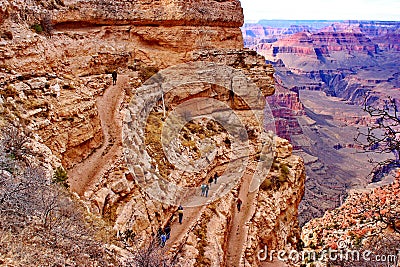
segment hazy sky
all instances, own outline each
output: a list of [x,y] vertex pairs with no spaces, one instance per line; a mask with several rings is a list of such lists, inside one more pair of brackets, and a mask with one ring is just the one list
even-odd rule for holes
[[313,0],[240,0],[244,11],[246,21],[252,20],[269,19],[282,19],[299,20],[303,19],[336,20],[346,20],[350,19],[357,20],[391,20],[400,21],[400,0]]

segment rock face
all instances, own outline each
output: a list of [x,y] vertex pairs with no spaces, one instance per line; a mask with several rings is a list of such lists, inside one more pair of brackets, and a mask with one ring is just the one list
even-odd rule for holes
[[[400,192],[399,177],[398,173],[392,184],[361,191],[353,191],[346,200],[341,207],[325,213],[323,217],[311,221],[304,226],[302,237],[305,243],[306,250],[336,249],[341,248],[360,251],[369,250],[374,254],[385,253],[389,255],[396,255],[396,248],[400,238],[400,234],[398,228],[400,225],[400,219],[395,215],[399,213],[399,201],[398,196]],[[365,258],[360,260],[362,263],[368,261]],[[392,259],[393,263],[397,261]],[[394,245],[390,243],[394,241]]]
[[[254,196],[254,202],[248,203],[244,202],[243,206],[247,208],[238,213],[234,204],[236,189],[230,194],[207,207],[193,226],[192,231],[186,234],[178,262],[178,266],[259,266],[260,262],[257,256],[260,250],[266,246],[270,249],[294,249],[299,241],[297,217],[297,207],[303,194],[305,177],[302,159],[291,154],[291,145],[285,140],[278,138],[276,140],[277,151],[273,169]],[[242,237],[245,241],[243,245],[230,243],[232,239],[232,234]],[[250,218],[245,224],[236,229],[235,221],[239,219],[245,221],[242,217]],[[286,179],[278,178],[282,171],[282,166],[286,166],[288,171]],[[231,261],[234,257],[237,261]]]
[[[348,22],[278,21],[262,21],[258,24],[246,24],[243,28],[245,45],[264,55],[275,68],[276,94],[268,101],[276,117],[277,133],[281,136],[291,140],[295,149],[295,154],[300,155],[305,159],[307,175],[306,192],[300,208],[300,219],[302,223],[314,217],[322,216],[325,211],[339,206],[341,197],[352,187],[363,187],[369,182],[366,177],[369,170],[365,166],[366,158],[355,156],[359,148],[353,140],[357,133],[357,128],[362,128],[369,124],[374,123],[373,119],[360,112],[366,98],[368,105],[380,105],[388,96],[398,99],[399,80],[398,76],[399,60],[396,37],[399,27],[399,22],[375,22],[353,21]],[[293,95],[293,100],[297,98],[304,108],[302,113],[297,111],[298,107],[294,104],[293,111],[286,107],[292,106],[295,101],[289,100],[289,95]],[[349,178],[349,173],[358,178]],[[299,26],[292,27],[293,23]]]
[[[241,83],[253,82],[258,91],[250,96],[251,101],[265,104],[265,97],[274,94],[273,67],[264,63],[265,59],[253,51],[243,49],[243,39],[239,28],[244,21],[239,1],[115,1],[111,4],[104,1],[28,1],[9,0],[5,9],[1,8],[0,77],[1,88],[0,93],[1,112],[4,118],[25,124],[36,134],[36,138],[47,145],[72,174],[82,164],[100,158],[93,166],[104,164],[87,177],[89,172],[69,178],[75,189],[80,186],[81,196],[92,212],[100,214],[119,231],[132,230],[143,241],[138,245],[145,245],[158,228],[172,221],[172,236],[168,246],[168,258],[184,266],[209,266],[210,261],[217,266],[236,266],[238,262],[253,262],[257,260],[249,254],[266,244],[274,248],[295,246],[299,233],[296,220],[297,208],[303,193],[304,167],[300,158],[291,155],[292,146],[286,141],[277,138],[275,152],[272,145],[268,151],[275,154],[273,169],[268,176],[259,178],[262,185],[247,196],[245,183],[250,183],[246,175],[258,173],[258,162],[263,162],[262,143],[272,144],[272,136],[265,134],[255,118],[262,118],[263,107],[257,108],[254,116],[250,106],[231,88],[240,88]],[[198,186],[215,173],[221,174],[234,154],[227,133],[218,124],[200,120],[186,125],[179,136],[181,155],[195,161],[207,150],[201,141],[205,139],[213,141],[217,147],[215,159],[207,157],[212,162],[202,173],[194,175],[180,172],[167,163],[167,159],[160,148],[159,132],[163,123],[162,117],[163,105],[157,101],[146,130],[134,129],[131,144],[141,153],[147,152],[148,157],[124,157],[119,133],[110,134],[105,130],[122,128],[121,114],[105,127],[100,114],[107,109],[98,105],[109,105],[110,113],[124,114],[129,122],[140,122],[144,117],[129,117],[130,103],[136,108],[143,108],[143,98],[137,97],[142,85],[161,70],[186,62],[206,62],[222,66],[229,66],[242,73],[239,80],[233,75],[228,85],[223,88],[203,83],[194,89],[187,91],[185,86],[175,95],[165,94],[167,113],[182,103],[200,97],[222,101],[242,117],[245,128],[240,134],[247,135],[250,143],[248,156],[249,162],[245,177],[233,184],[231,190],[216,202],[196,208],[185,209],[185,223],[182,227],[176,222],[175,207],[165,202],[156,201],[138,184],[156,172],[163,178],[181,185],[190,186],[197,190]],[[108,92],[117,88],[121,90],[122,103],[107,102]],[[237,197],[243,198],[243,216],[239,216],[235,206]],[[112,87],[110,73],[118,69],[119,77],[117,87]],[[244,224],[249,226],[248,234],[235,235]],[[197,255],[195,260],[185,261],[193,256]],[[218,185],[224,185],[222,177]]]
[[[239,2],[233,1],[208,1],[208,5],[200,8],[200,2],[195,1],[190,9],[186,1],[169,3],[161,17],[153,13],[162,8],[165,3],[137,2],[120,2],[112,4],[112,12],[107,12],[111,7],[100,1],[64,1],[63,5],[51,6],[51,2],[41,1],[42,7],[30,2],[7,1],[9,6],[14,6],[13,20],[3,25],[2,31],[13,37],[12,42],[5,34],[0,45],[1,65],[5,72],[2,76],[2,85],[17,86],[18,96],[33,94],[25,99],[28,103],[30,98],[42,99],[38,106],[32,105],[36,122],[32,127],[41,128],[40,133],[44,142],[62,157],[65,167],[70,168],[88,156],[92,151],[100,146],[103,140],[101,128],[95,104],[95,97],[101,95],[109,85],[106,75],[100,76],[93,81],[85,77],[111,72],[114,69],[132,69],[141,74],[141,80],[146,79],[158,69],[193,59],[189,51],[207,48],[243,48],[240,27],[243,17]],[[52,33],[51,41],[43,36],[28,30],[16,23],[24,20],[31,25],[42,21],[43,16],[51,16],[55,29]],[[196,12],[214,10],[209,16],[196,16]],[[182,21],[177,26],[170,20],[175,13],[180,14],[175,21]],[[122,23],[117,23],[116,18],[127,16]],[[53,86],[61,90],[57,93],[51,92]],[[100,26],[112,22],[112,26]],[[75,25],[68,23],[75,20]],[[26,115],[32,117],[31,112]]]
[[[249,243],[246,248],[245,254],[250,266],[259,265],[258,252],[266,247],[270,250],[273,249],[284,248],[288,250],[296,249],[301,237],[297,236],[298,218],[298,208],[301,200],[304,194],[305,172],[303,168],[305,162],[299,157],[291,154],[292,145],[286,140],[280,139],[277,142],[277,158],[274,164],[280,168],[273,170],[262,186],[257,198],[257,206],[249,227]],[[266,183],[270,180],[272,181],[277,178],[281,184],[274,190],[264,190],[268,188]],[[288,169],[288,173],[286,177],[282,177],[284,171]],[[280,236],[283,232],[284,238]]]
[[290,141],[292,140],[292,136],[299,135],[303,133],[300,125],[298,121],[298,117],[305,114],[303,105],[300,101],[297,93],[288,90],[284,88],[277,83],[275,87],[276,91],[274,95],[266,99],[271,109],[274,116],[276,127],[276,131],[277,135]]
[[209,1],[196,0],[192,1],[171,0],[151,1],[143,0],[129,1],[121,0],[110,2],[98,1],[94,0],[88,1],[81,1],[67,0],[63,2],[66,7],[55,13],[53,21],[57,24],[75,23],[85,23],[91,25],[133,25],[138,26],[142,25],[159,26],[214,26],[238,28],[242,25],[244,19],[242,9],[239,2],[235,0],[215,1],[217,0]]
[[[370,99],[370,104],[383,96],[382,87],[393,88],[399,88],[398,78],[394,69],[398,69],[398,31],[400,26],[398,22],[367,22],[363,21],[333,22],[329,26],[327,22],[315,22],[309,21],[307,27],[303,26],[305,22],[300,22],[298,27],[280,25],[276,22],[277,26],[268,26],[275,23],[247,24],[243,29],[246,46],[251,48],[263,55],[277,67],[277,72],[284,86],[294,90],[322,90],[331,95],[340,97],[358,104],[363,100],[366,94]],[[295,85],[291,76],[297,76]],[[297,31],[289,30],[296,27]],[[280,67],[286,67],[280,71]]]

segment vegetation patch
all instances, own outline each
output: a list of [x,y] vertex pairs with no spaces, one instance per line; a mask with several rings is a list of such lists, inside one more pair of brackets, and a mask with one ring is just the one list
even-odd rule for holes
[[261,189],[265,191],[272,190],[279,190],[282,185],[287,182],[290,174],[290,170],[286,163],[277,163],[275,159],[271,167],[271,171],[276,171],[279,173],[278,174],[271,172],[270,173],[269,177],[267,177],[261,185],[260,188]]
[[167,179],[174,167],[167,159],[164,154],[163,149],[161,138],[162,128],[164,123],[162,119],[164,114],[155,112],[150,112],[146,125],[145,134],[145,139],[146,149],[150,156],[153,158],[154,162],[158,167],[159,173],[163,178]]

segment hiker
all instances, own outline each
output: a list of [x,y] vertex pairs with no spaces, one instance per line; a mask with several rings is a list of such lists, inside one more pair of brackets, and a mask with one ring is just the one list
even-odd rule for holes
[[161,236],[165,233],[163,232],[161,227],[160,227],[157,232],[157,238],[159,242],[160,246],[162,243]]
[[237,202],[237,206],[239,213],[241,208],[242,202],[243,201],[239,198],[238,198]]
[[218,175],[216,172],[214,175],[214,183],[216,184],[217,183]]
[[117,72],[115,69],[112,73],[113,85],[116,85],[117,81]]
[[213,183],[213,179],[211,176],[208,181],[208,182],[211,189],[211,184]]
[[203,184],[201,186],[201,196],[205,196],[205,192],[206,186],[207,185]]
[[167,240],[166,235],[163,233],[161,236],[161,247],[164,247]]
[[205,186],[205,197],[208,197],[208,193],[210,188],[208,184],[206,185]]
[[179,222],[181,224],[182,224],[183,216],[183,207],[180,205],[178,208]]
[[169,223],[168,223],[165,228],[164,231],[166,236],[166,240],[169,240],[170,238],[171,228]]

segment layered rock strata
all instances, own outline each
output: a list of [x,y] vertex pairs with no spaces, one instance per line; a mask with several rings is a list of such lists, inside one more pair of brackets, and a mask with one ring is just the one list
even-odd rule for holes
[[[248,253],[265,244],[278,248],[296,245],[298,234],[296,211],[303,193],[304,167],[300,158],[291,155],[291,145],[282,139],[276,139],[274,167],[267,178],[263,176],[262,185],[248,197],[244,183],[250,183],[246,177],[234,183],[231,191],[218,201],[196,209],[187,209],[185,218],[188,222],[182,228],[175,222],[175,206],[154,199],[139,185],[140,181],[150,175],[142,166],[148,167],[170,181],[196,188],[212,174],[223,172],[232,155],[227,133],[216,124],[199,121],[186,125],[180,139],[184,155],[195,160],[203,151],[200,145],[205,136],[218,144],[217,157],[202,174],[190,175],[177,172],[160,152],[158,134],[162,123],[162,105],[158,101],[146,132],[137,131],[133,142],[151,157],[144,159],[131,157],[133,169],[127,167],[118,133],[110,136],[105,130],[100,112],[109,95],[110,90],[121,90],[123,102],[110,104],[110,111],[119,114],[108,128],[117,129],[122,126],[122,110],[129,110],[128,104],[146,80],[165,68],[190,61],[207,62],[232,67],[244,75],[241,81],[253,82],[259,90],[252,97],[262,101],[274,93],[273,67],[265,64],[265,59],[252,51],[244,50],[240,28],[244,19],[239,1],[115,1],[112,5],[103,1],[9,1],[2,11],[0,53],[2,112],[6,120],[17,120],[33,130],[37,139],[46,144],[72,173],[93,154],[102,159],[101,170],[88,177],[70,177],[73,189],[78,187],[91,212],[100,214],[120,232],[132,230],[142,245],[161,227],[172,221],[173,225],[172,238],[168,246],[169,258],[182,266],[233,266],[246,259],[247,263],[256,261]],[[254,166],[260,161],[261,140],[272,142],[272,136],[266,137],[246,104],[229,89],[202,84],[195,90],[173,96],[166,95],[167,112],[182,103],[201,96],[222,101],[242,116],[246,133],[250,141],[248,174],[258,173]],[[246,214],[242,219],[236,211],[235,203],[238,196],[243,197]],[[111,86],[110,74],[115,69],[120,74],[117,87]],[[247,234],[236,236],[237,230],[245,225],[252,225]],[[194,261],[186,262],[188,252],[197,255]],[[287,232],[268,237],[275,228]],[[140,98],[133,99],[140,109]],[[256,234],[260,239],[251,239]],[[259,115],[264,109],[257,109]],[[143,119],[136,117],[133,121]]]

